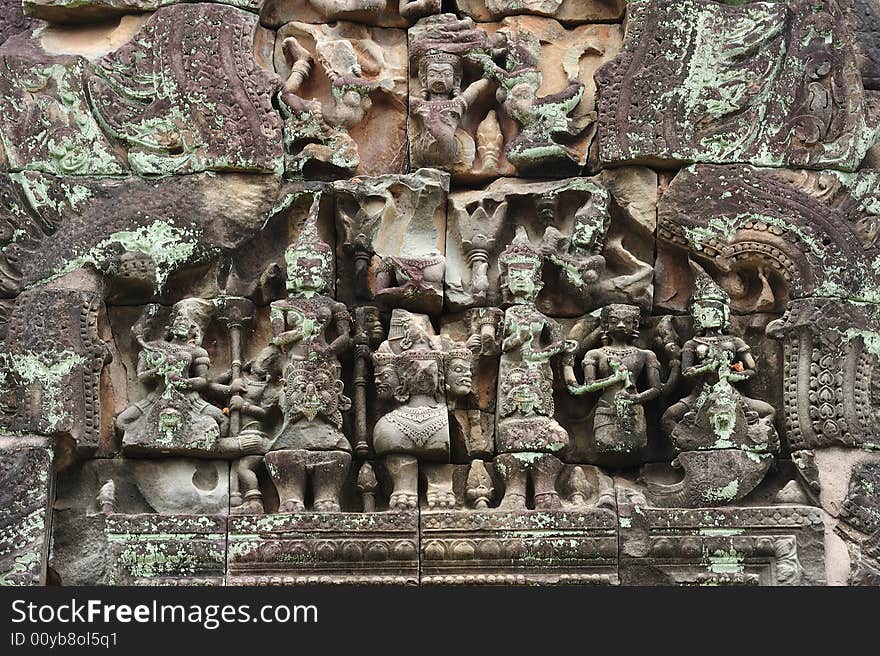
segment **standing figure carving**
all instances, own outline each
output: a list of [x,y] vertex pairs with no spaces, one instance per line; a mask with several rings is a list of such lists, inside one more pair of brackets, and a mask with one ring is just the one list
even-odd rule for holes
[[[589,349],[582,359],[584,382],[579,384],[574,371],[574,351],[580,346],[575,342],[568,342],[569,357],[564,368],[565,381],[571,394],[579,395],[600,392],[594,415],[594,435],[597,451],[630,453],[647,447],[647,428],[643,404],[659,397],[664,388],[659,360],[654,352],[634,345],[639,333],[639,307],[622,304],[612,304],[603,308],[600,317],[602,347]],[[678,361],[674,360],[672,377],[677,379]]]
[[559,324],[539,311],[534,303],[543,284],[541,277],[543,258],[530,244],[524,228],[520,226],[513,241],[500,256],[502,293],[510,306],[506,309],[503,324],[498,389],[498,414],[496,428],[497,466],[507,486],[500,507],[510,509],[522,509],[526,507],[527,480],[531,477],[535,493],[534,503],[536,508],[552,509],[561,507],[556,481],[563,464],[554,454],[569,446],[569,437],[566,431],[554,418],[552,359],[563,351],[564,343]]
[[418,460],[449,461],[450,439],[448,415],[444,392],[444,353],[441,340],[435,333],[427,316],[415,314],[396,308],[391,317],[388,339],[384,341],[373,355],[378,396],[381,402],[392,405],[392,409],[379,418],[373,430],[373,445],[375,453],[383,459],[394,483],[388,506],[392,509],[412,509],[418,505]]
[[343,393],[339,356],[351,347],[351,318],[345,305],[324,294],[332,285],[333,257],[331,248],[319,238],[317,230],[319,195],[313,202],[308,219],[298,239],[286,251],[288,297],[271,303],[270,315],[274,337],[272,342],[283,354],[284,365],[280,404],[283,414],[282,425],[265,457],[267,469],[278,491],[281,512],[295,512],[305,509],[306,484],[311,479],[315,511],[340,511],[339,495],[351,461],[351,445],[343,433],[343,412],[350,408],[351,402]]

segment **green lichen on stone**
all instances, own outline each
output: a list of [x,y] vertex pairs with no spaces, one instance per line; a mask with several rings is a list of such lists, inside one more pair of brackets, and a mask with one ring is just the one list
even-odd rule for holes
[[734,500],[737,496],[739,488],[739,480],[733,480],[724,486],[715,488],[707,488],[703,494],[704,500],[711,502],[720,502],[722,503]]
[[59,353],[38,353],[31,351],[20,353],[0,352],[0,389],[7,389],[11,386],[30,388],[37,385],[41,391],[41,416],[50,431],[57,430],[69,417],[64,407],[65,380],[75,368],[85,361],[82,355],[66,350]]
[[6,98],[5,103],[19,105],[18,114],[28,114],[27,132],[0,130],[0,142],[9,159],[9,168],[13,171],[29,170],[61,175],[117,175],[126,173],[87,105],[81,81],[85,76],[86,62],[82,58],[71,64],[36,65],[26,69],[21,63],[8,69],[12,84],[18,88],[23,98]]
[[32,572],[39,567],[40,557],[38,553],[34,550],[30,550],[15,557],[11,568],[5,572],[0,572],[0,586],[14,586],[19,585],[16,575],[25,575]]
[[743,555],[739,553],[732,547],[727,550],[716,550],[711,553],[707,553],[706,558],[708,562],[708,571],[718,574],[738,574],[744,572]]
[[51,278],[55,278],[89,264],[100,271],[106,271],[109,261],[120,251],[143,254],[152,261],[155,271],[155,282],[157,290],[162,290],[170,275],[183,265],[192,262],[199,247],[198,240],[199,234],[195,228],[180,228],[165,220],[155,220],[149,224],[130,231],[115,232],[97,244],[86,253],[69,262]]
[[865,349],[880,361],[880,332],[874,331],[864,330],[853,328],[848,328],[844,334],[844,338],[848,343],[856,339],[861,339]]

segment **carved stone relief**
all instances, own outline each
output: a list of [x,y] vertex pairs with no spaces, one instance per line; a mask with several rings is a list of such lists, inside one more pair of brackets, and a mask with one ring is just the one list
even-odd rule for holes
[[0,581],[13,584],[248,585],[352,584],[877,585],[880,580],[880,193],[873,10],[869,3],[814,0],[735,4],[705,0],[564,1],[296,0],[184,2],[141,0],[24,0],[24,12],[0,19],[0,501]]

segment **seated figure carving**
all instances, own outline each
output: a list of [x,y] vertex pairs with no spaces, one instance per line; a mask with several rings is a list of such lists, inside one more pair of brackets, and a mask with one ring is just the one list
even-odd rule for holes
[[679,454],[673,464],[683,468],[686,474],[680,483],[669,485],[649,484],[652,501],[660,505],[704,506],[727,503],[741,499],[754,489],[764,477],[779,446],[779,439],[773,424],[775,410],[769,403],[746,396],[734,386],[756,375],[757,367],[750,348],[742,338],[730,334],[730,297],[697,263],[691,262],[696,281],[690,309],[697,335],[685,343],[681,352],[681,372],[684,378],[695,381],[691,393],[665,411],[660,423]]
[[[135,325],[136,339],[141,348],[137,362],[138,381],[152,388],[145,398],[132,404],[120,413],[116,420],[116,427],[123,435],[123,448],[130,452],[144,449],[177,454],[212,451],[227,430],[228,420],[221,410],[207,401],[203,395],[210,391],[211,384],[207,377],[210,364],[209,354],[202,344],[203,337],[215,308],[211,301],[195,298],[186,298],[173,305],[170,322],[163,337],[157,340],[145,339],[143,321]],[[144,318],[149,319],[157,308],[150,305]]]

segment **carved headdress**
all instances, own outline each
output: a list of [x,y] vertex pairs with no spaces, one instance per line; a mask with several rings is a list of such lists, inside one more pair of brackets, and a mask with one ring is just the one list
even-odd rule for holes
[[533,288],[534,296],[542,287],[541,273],[543,261],[542,255],[533,247],[523,226],[518,226],[513,240],[505,249],[499,258],[499,262],[502,291],[506,297],[510,295],[508,284],[511,271],[529,272]]
[[321,276],[326,286],[330,286],[333,273],[333,252],[331,247],[318,236],[317,221],[320,203],[320,193],[316,193],[313,199],[306,222],[296,240],[286,249],[285,256],[288,274],[288,287],[297,282],[291,278],[297,274],[297,269],[316,260],[320,260]]
[[706,271],[692,260],[689,260],[689,264],[694,274],[694,290],[691,297],[689,307],[696,324],[702,327],[703,321],[700,317],[703,309],[714,308],[721,311],[723,316],[723,329],[727,330],[729,326],[731,300],[729,294],[716,283]]
[[186,319],[190,325],[190,332],[196,344],[201,344],[203,338],[215,310],[215,306],[212,302],[199,298],[186,298],[174,304],[169,322],[169,326],[182,317]]
[[542,261],[542,256],[531,244],[525,229],[523,226],[518,226],[513,240],[505,249],[500,256],[499,260],[502,270],[512,268],[540,268]]
[[715,282],[712,278],[702,267],[692,260],[688,260],[691,269],[694,274],[694,290],[691,299],[691,304],[698,303],[716,303],[729,306],[731,302],[729,294]]
[[424,97],[428,98],[428,69],[431,64],[447,64],[453,67],[453,82],[451,92],[452,97],[456,96],[460,93],[463,73],[462,67],[461,56],[457,54],[437,49],[428,50],[418,58],[418,75],[420,84],[422,88]]

